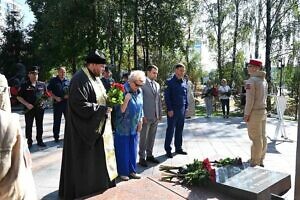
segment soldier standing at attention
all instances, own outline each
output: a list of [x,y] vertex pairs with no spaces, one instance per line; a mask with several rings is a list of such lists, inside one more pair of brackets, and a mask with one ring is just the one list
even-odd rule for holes
[[265,134],[266,126],[266,110],[267,84],[265,77],[266,73],[262,69],[262,62],[259,60],[251,59],[248,65],[248,73],[250,77],[246,82],[246,102],[244,114],[244,120],[247,124],[248,134],[251,141],[252,141],[250,166],[254,166],[258,165],[263,167],[263,161],[266,153],[267,145],[266,132]]

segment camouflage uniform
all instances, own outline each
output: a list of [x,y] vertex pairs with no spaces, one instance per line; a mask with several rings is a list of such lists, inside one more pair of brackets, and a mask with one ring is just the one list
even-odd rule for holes
[[255,73],[251,74],[249,78],[246,83],[246,102],[244,114],[249,116],[249,120],[247,123],[248,134],[251,141],[252,141],[251,152],[251,158],[250,162],[251,166],[259,165],[263,165],[263,159],[264,159],[267,147],[267,142],[265,130],[266,124],[266,109],[265,111],[266,106],[267,88],[267,83],[265,79],[265,72],[261,71],[256,71]]

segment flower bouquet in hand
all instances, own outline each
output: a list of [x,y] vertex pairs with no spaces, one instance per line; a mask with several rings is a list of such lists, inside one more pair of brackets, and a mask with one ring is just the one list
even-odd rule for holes
[[116,105],[120,105],[123,104],[124,99],[124,95],[123,95],[125,90],[123,85],[119,83],[113,83],[111,86],[111,87],[107,94],[107,105],[108,107],[112,107]]
[[[47,91],[40,91],[36,93],[36,100],[33,105],[34,107],[38,107],[44,109],[46,108],[46,102],[49,98],[51,96],[49,92]],[[23,112],[25,114],[31,110],[27,109]]]

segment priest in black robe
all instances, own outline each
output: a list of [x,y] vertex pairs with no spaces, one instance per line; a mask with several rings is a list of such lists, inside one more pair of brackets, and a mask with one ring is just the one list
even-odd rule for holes
[[106,107],[106,96],[105,89],[99,77],[104,70],[106,61],[105,56],[97,51],[94,51],[87,56],[86,61],[86,66],[77,72],[71,80],[69,90],[68,112],[65,129],[61,173],[60,177],[59,194],[61,198],[66,200],[86,197],[104,192],[108,188],[115,186],[114,180],[117,176],[115,156],[113,144],[113,137],[110,122],[110,114],[111,108]]

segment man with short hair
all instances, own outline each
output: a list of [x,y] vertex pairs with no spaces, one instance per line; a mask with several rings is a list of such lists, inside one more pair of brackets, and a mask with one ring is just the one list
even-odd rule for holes
[[156,81],[158,73],[158,68],[154,65],[150,65],[147,69],[147,74],[146,83],[142,86],[143,96],[143,109],[144,113],[142,129],[140,134],[139,149],[139,164],[144,167],[148,167],[147,162],[158,163],[160,162],[154,157],[152,153],[154,144],[155,137],[157,129],[158,123],[161,119],[162,115],[162,108],[160,94],[160,85]]
[[36,122],[36,135],[37,145],[41,147],[46,147],[46,144],[44,143],[42,138],[43,134],[43,122],[45,106],[45,102],[42,100],[47,92],[46,86],[44,82],[38,81],[39,67],[35,66],[29,70],[28,75],[29,79],[26,83],[22,84],[19,92],[17,97],[18,101],[22,103],[26,107],[25,116],[25,132],[29,149],[32,147],[33,140],[32,139],[32,129],[34,118]]
[[114,84],[114,80],[111,76],[112,74],[109,68],[107,67],[105,67],[105,69],[103,73],[102,72],[102,76],[101,80],[106,90],[107,93],[110,89],[113,82]]
[[106,91],[99,77],[105,69],[106,59],[104,55],[96,50],[87,55],[86,62],[86,66],[74,74],[70,82],[68,105],[68,113],[66,121],[62,162],[59,190],[59,196],[63,199],[80,199],[92,194],[101,193],[111,187],[115,186],[114,180],[117,176],[116,162],[114,149],[113,138],[109,117],[111,110],[106,104]]
[[59,135],[61,122],[62,114],[64,115],[64,118],[66,118],[67,101],[68,97],[69,81],[66,77],[66,69],[63,65],[57,69],[57,73],[58,75],[50,80],[47,88],[51,93],[51,95],[53,99],[53,121],[54,119],[53,128],[53,136],[55,140],[56,143],[59,142]]
[[252,141],[251,152],[250,166],[254,166],[259,165],[263,167],[264,166],[263,161],[266,153],[267,147],[267,142],[265,130],[266,130],[266,111],[267,85],[265,78],[266,73],[262,69],[262,61],[255,59],[251,59],[248,65],[248,73],[250,77],[246,82],[246,103],[244,113],[244,120],[247,124],[248,134],[251,141]]
[[185,72],[185,66],[181,63],[175,65],[175,72],[174,76],[166,81],[166,88],[164,92],[166,106],[167,108],[167,127],[164,146],[167,158],[172,158],[173,156],[171,152],[171,144],[175,129],[175,137],[174,141],[175,147],[175,153],[180,154],[186,155],[188,153],[182,150],[182,134],[184,126],[185,114],[188,107],[187,92],[187,88],[186,81],[183,80]]

